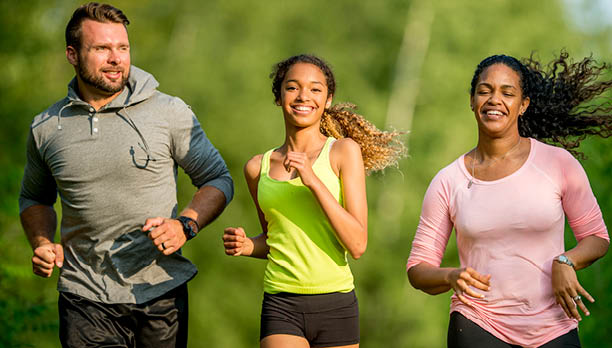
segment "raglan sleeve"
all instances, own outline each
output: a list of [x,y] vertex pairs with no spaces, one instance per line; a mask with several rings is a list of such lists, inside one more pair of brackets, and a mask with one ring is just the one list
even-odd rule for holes
[[173,112],[174,116],[173,121],[170,126],[171,148],[172,155],[174,159],[190,178],[193,185],[199,188],[203,186],[212,186],[218,189],[225,195],[226,201],[226,206],[232,200],[234,192],[233,181],[225,162],[221,155],[208,138],[191,108],[178,98],[174,98],[173,103]]
[[19,197],[19,211],[21,213],[28,208],[35,205],[42,205],[53,206],[57,198],[57,186],[50,170],[43,159],[38,148],[32,128],[31,128],[27,138],[26,157],[26,162],[23,175]]
[[562,189],[562,204],[569,224],[578,242],[588,236],[594,235],[609,241],[609,235],[605,223],[603,219],[601,210],[591,188],[586,172],[578,161],[568,153],[564,153],[562,159],[563,176]]
[[407,262],[406,269],[407,270],[414,266],[423,262],[436,266],[440,265],[450,236],[453,228],[453,224],[450,217],[450,183],[444,179],[444,175],[440,171],[430,184],[425,194],[419,222],[412,244],[410,255]]

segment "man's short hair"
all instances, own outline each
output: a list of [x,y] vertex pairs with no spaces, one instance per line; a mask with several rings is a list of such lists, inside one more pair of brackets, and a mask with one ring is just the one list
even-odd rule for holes
[[76,9],[67,25],[65,34],[66,40],[66,46],[72,46],[78,51],[81,45],[82,26],[82,22],[87,19],[93,20],[98,22],[105,23],[111,22],[114,23],[121,23],[127,28],[129,21],[122,11],[108,4],[102,4],[94,2],[85,4]]

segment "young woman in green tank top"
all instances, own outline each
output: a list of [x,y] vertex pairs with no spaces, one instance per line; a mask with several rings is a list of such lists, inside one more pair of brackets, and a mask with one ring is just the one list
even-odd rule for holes
[[348,264],[347,253],[357,260],[365,251],[367,243],[367,206],[364,174],[396,164],[405,151],[404,145],[398,140],[399,132],[383,132],[354,112],[354,106],[349,104],[331,105],[335,90],[335,79],[329,66],[320,58],[309,55],[298,55],[276,64],[271,75],[275,102],[282,110],[285,127],[285,142],[279,147],[253,157],[245,165],[244,172],[248,187],[256,207],[263,232],[249,239],[242,227],[227,227],[223,236],[226,255],[257,257],[268,260],[264,276],[264,298],[262,306],[260,341],[261,347],[359,347],[359,324],[357,300],[354,292],[353,277]]

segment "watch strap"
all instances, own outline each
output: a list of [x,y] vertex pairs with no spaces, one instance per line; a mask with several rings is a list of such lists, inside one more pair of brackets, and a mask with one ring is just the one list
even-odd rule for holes
[[185,216],[180,216],[176,219],[179,220],[183,226],[183,230],[187,239],[188,240],[189,240],[195,237],[199,231],[199,224],[193,219],[189,217]]

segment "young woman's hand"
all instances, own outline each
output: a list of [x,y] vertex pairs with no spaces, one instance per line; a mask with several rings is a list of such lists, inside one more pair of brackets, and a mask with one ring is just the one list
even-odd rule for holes
[[229,227],[224,229],[224,233],[222,238],[224,243],[225,253],[231,256],[249,256],[252,254],[254,245],[251,239],[247,237],[245,232],[242,227],[235,228],[233,227]]
[[298,172],[303,184],[307,187],[309,187],[318,179],[314,173],[312,169],[312,164],[305,153],[299,152],[288,151],[284,164],[285,167],[289,172],[291,168],[295,168]]
[[578,307],[587,316],[591,315],[584,303],[584,299],[586,299],[592,303],[594,300],[592,296],[581,286],[576,276],[576,272],[572,266],[556,262],[552,262],[552,286],[556,301],[564,310],[568,317],[576,319],[580,321],[582,319],[578,311]]
[[468,305],[472,305],[465,296],[466,295],[476,298],[484,298],[485,296],[481,293],[474,290],[474,288],[486,291],[490,290],[490,281],[491,275],[483,275],[470,267],[463,268],[457,268],[448,273],[448,277],[447,280],[450,286],[454,291],[462,302]]

